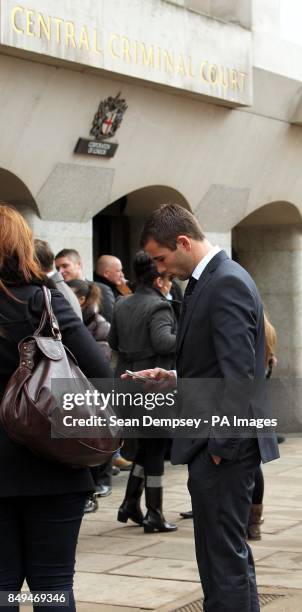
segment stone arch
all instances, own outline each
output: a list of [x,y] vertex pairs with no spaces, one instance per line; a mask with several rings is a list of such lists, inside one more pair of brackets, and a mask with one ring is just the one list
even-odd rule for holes
[[38,215],[38,209],[35,201],[30,191],[23,181],[18,176],[4,168],[0,168],[0,199],[14,205],[20,212],[24,212],[26,217],[26,211],[30,214],[30,210]]
[[302,301],[302,221],[300,211],[294,204],[284,201],[275,201],[262,206],[247,216],[233,228],[232,235],[233,255],[251,274],[257,285],[268,313],[277,331],[278,339],[278,375],[300,377],[302,372],[302,328],[301,323]]
[[99,255],[109,251],[113,254],[117,255],[123,262],[125,268],[126,274],[129,274],[131,268],[130,263],[133,255],[139,247],[139,236],[145,219],[154,210],[166,202],[172,202],[178,204],[191,211],[189,204],[185,197],[178,191],[172,187],[161,185],[152,185],[134,189],[124,195],[101,211],[93,218],[93,257],[95,262]]
[[189,204],[185,197],[178,191],[170,186],[158,185],[151,185],[153,186],[148,186],[137,189],[129,193],[127,197],[127,214],[130,216],[141,217],[145,218],[161,205],[168,202],[172,202],[181,206],[192,212]]

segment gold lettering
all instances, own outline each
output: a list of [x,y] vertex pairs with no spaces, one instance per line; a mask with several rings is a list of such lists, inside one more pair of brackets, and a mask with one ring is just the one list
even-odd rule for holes
[[237,71],[235,70],[230,70],[230,85],[232,89],[237,89],[238,85],[237,76]]
[[145,43],[141,43],[142,63],[144,65],[149,66],[154,68],[155,67],[154,60],[154,47],[150,46],[147,51],[147,49]]
[[114,41],[120,41],[120,36],[116,34],[113,33],[110,38],[109,45],[110,52],[113,58],[118,58],[122,57],[116,52],[116,50],[113,45]]
[[175,67],[174,64],[174,58],[173,54],[165,50],[164,53],[165,64],[165,68],[166,72],[174,72]]
[[176,72],[184,76],[186,76],[186,72],[185,61],[183,56],[182,53],[179,57],[178,64],[176,70]]
[[20,33],[24,34],[24,30],[18,27],[16,21],[16,16],[18,12],[23,13],[24,11],[23,7],[19,6],[17,6],[12,10],[11,19],[11,24],[14,31],[19,34]]
[[33,22],[31,18],[34,16],[34,11],[30,10],[28,10],[26,14],[26,34],[33,37],[35,36],[35,32],[30,29],[35,26],[34,20]]
[[159,46],[157,49],[157,64],[159,71],[161,68],[161,49]]
[[130,39],[127,37],[123,36],[122,38],[121,36],[122,46],[122,52],[124,61],[128,62],[129,63],[131,62],[130,43]]
[[51,17],[47,16],[47,25],[42,14],[38,12],[38,21],[39,33],[39,37],[42,38],[42,30],[45,37],[50,41],[51,39],[51,27],[50,18]]
[[188,65],[189,69],[188,73],[190,77],[194,78],[195,76],[193,69],[192,58],[190,55],[188,58]]
[[225,94],[228,87],[228,70],[226,67],[222,66],[220,66],[220,82],[224,90],[225,90],[224,92]]
[[200,68],[200,74],[201,80],[206,81],[208,81],[208,79],[205,73],[205,66],[209,65],[208,64],[208,61],[205,61],[201,63]]
[[90,50],[89,40],[89,36],[88,31],[86,26],[83,26],[81,30],[79,41],[79,45],[78,46],[80,50],[83,46],[85,46],[87,50]]
[[61,35],[61,26],[64,22],[63,19],[55,17],[52,18],[52,19],[56,26],[56,42],[59,43],[60,43],[62,38]]
[[209,67],[209,78],[210,82],[214,85],[217,85],[218,83],[218,74],[217,65],[211,64]]
[[247,74],[244,72],[239,72],[240,79],[239,86],[240,90],[243,92],[245,90]]
[[134,43],[134,63],[137,64],[138,64],[139,51],[139,47],[140,45],[139,41],[135,40]]
[[75,28],[74,24],[70,21],[66,21],[65,24],[65,44],[68,48],[70,42],[73,47],[76,48],[75,35]]
[[93,51],[98,54],[101,54],[101,50],[98,46],[98,33],[96,29],[93,29]]

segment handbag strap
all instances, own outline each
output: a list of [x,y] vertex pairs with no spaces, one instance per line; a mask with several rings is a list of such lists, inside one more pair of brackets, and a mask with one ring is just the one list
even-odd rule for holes
[[34,336],[39,336],[47,323],[49,323],[52,334],[56,339],[61,340],[62,337],[57,319],[53,311],[51,301],[51,292],[47,287],[43,285],[42,289],[44,300],[44,308],[39,325],[37,329],[34,333]]

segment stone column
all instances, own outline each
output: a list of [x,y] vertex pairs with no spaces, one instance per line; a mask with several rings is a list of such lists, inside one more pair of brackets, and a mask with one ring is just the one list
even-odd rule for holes
[[93,270],[92,251],[92,220],[83,223],[73,222],[51,221],[45,221],[40,219],[34,210],[26,206],[22,206],[17,209],[26,219],[32,230],[35,238],[46,240],[50,245],[52,250],[55,254],[60,250],[64,248],[73,248],[79,251],[83,263],[84,273],[88,279],[92,279]]
[[205,229],[205,234],[207,239],[215,246],[217,245],[227,252],[226,253],[231,257],[232,255],[232,238],[231,231],[225,232],[207,232]]
[[302,279],[301,275],[302,259],[302,224],[297,225],[242,227],[237,227],[235,231],[235,247],[241,264],[247,269],[254,279],[258,287],[266,309],[271,320],[276,329],[278,337],[278,372],[283,375],[289,375],[302,376],[302,328],[301,324],[302,304]]

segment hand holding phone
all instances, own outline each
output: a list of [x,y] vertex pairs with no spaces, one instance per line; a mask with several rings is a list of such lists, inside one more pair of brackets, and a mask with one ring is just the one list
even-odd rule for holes
[[156,389],[160,391],[170,389],[175,389],[177,384],[177,379],[176,374],[174,370],[166,370],[162,368],[157,367],[144,370],[138,372],[134,372],[130,370],[126,370],[124,374],[121,375],[121,379],[126,380],[130,378],[135,381],[145,383],[146,387],[145,386],[146,390],[156,386]]
[[158,384],[158,381],[151,377],[149,377],[143,376],[129,370],[126,370],[126,374],[131,377],[131,378],[136,379],[142,382],[147,382],[151,383]]

